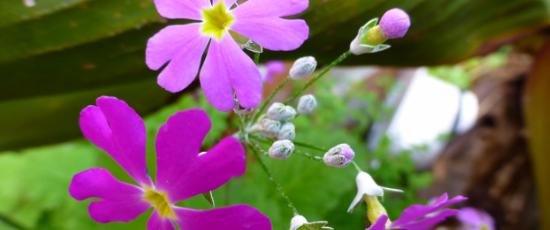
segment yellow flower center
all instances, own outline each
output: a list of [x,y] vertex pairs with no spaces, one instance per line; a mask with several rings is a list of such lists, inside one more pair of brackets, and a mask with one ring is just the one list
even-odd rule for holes
[[201,11],[203,22],[201,32],[206,35],[214,38],[220,40],[226,32],[227,33],[235,18],[232,16],[230,11],[226,7],[223,1],[219,1],[212,7]]
[[171,204],[166,193],[165,192],[161,192],[148,187],[145,187],[145,192],[143,196],[143,199],[149,203],[158,213],[162,218],[164,218],[175,219],[176,217],[175,213],[172,209],[170,204]]

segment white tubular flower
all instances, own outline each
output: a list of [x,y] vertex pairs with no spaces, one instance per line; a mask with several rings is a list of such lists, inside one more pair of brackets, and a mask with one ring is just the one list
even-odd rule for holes
[[284,122],[289,121],[295,118],[296,114],[296,110],[290,106],[287,106],[281,103],[276,102],[271,105],[267,111],[267,117],[270,119],[279,121]]
[[294,140],[294,139],[296,135],[295,131],[295,127],[293,123],[284,123],[286,124],[282,125],[280,130],[278,134],[278,139],[281,140]]
[[368,53],[374,53],[382,51],[390,48],[390,45],[384,44],[382,43],[374,44],[363,41],[370,36],[371,29],[375,28],[374,32],[379,30],[376,30],[378,22],[378,18],[375,18],[366,23],[363,27],[360,28],[357,35],[351,43],[350,46],[350,51],[355,55],[360,55]]
[[317,65],[317,62],[315,58],[311,56],[308,56],[297,59],[292,66],[289,72],[289,76],[293,79],[297,80],[298,79],[302,79],[309,76],[313,74],[313,73],[316,69]]
[[301,97],[300,97],[297,108],[298,113],[301,114],[305,115],[310,114],[314,111],[317,106],[317,101],[315,97],[313,95],[309,94],[310,95],[305,95]]
[[347,211],[351,213],[357,204],[359,204],[364,198],[369,197],[383,197],[384,191],[397,192],[403,192],[402,190],[383,187],[378,185],[374,180],[368,173],[364,172],[359,172],[356,177],[356,182],[358,191],[355,197],[349,207]]

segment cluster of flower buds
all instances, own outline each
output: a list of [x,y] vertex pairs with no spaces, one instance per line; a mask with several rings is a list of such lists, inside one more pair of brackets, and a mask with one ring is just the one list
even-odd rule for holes
[[307,56],[298,59],[294,62],[289,72],[289,76],[294,80],[303,79],[313,74],[313,73],[316,69],[317,65],[317,62],[315,58],[311,56]]
[[323,162],[327,165],[332,167],[341,168],[345,167],[351,163],[354,158],[355,154],[352,148],[347,144],[339,144],[326,152],[323,157]]
[[369,21],[362,27],[360,29],[357,35],[350,45],[350,50],[353,54],[358,55],[378,52],[390,48],[391,45],[383,44],[386,40],[401,38],[406,34],[411,24],[409,15],[405,11],[395,8],[385,12],[378,25],[378,18],[375,18]]

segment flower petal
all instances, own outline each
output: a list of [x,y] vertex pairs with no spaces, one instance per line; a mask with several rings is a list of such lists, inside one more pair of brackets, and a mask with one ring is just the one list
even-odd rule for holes
[[238,1],[236,0],[213,0],[213,4],[214,6],[217,2],[221,1],[225,1],[224,2],[226,6],[226,7],[231,8],[229,7],[234,6],[232,5]]
[[211,104],[219,110],[226,112],[231,110],[234,106],[234,102],[232,89],[234,89],[240,104],[246,108],[253,108],[260,102],[262,94],[262,89],[261,76],[256,66],[250,57],[245,54],[234,40],[230,36],[226,35],[221,41],[211,41],[209,50],[201,72],[200,79],[201,85],[208,100]]
[[165,191],[173,191],[177,193],[182,189],[190,189],[188,188],[182,188],[180,184],[181,180],[186,180],[185,174],[198,157],[203,139],[204,139],[211,127],[210,119],[204,111],[198,109],[194,109],[176,113],[170,117],[166,123],[162,125],[158,132],[156,141],[157,159],[157,165],[156,184],[159,189]]
[[161,68],[166,62],[170,61],[166,68],[163,69],[158,78],[158,84],[169,92],[177,92],[186,88],[195,78],[198,72],[201,59],[210,38],[200,35],[200,24],[196,23],[191,24],[168,26],[160,31],[148,40],[146,51],[146,64],[150,69],[157,70]]
[[459,212],[456,210],[451,209],[447,209],[442,211],[441,211],[436,214],[433,216],[428,217],[414,221],[408,222],[410,223],[397,224],[393,223],[391,228],[400,229],[404,229],[425,230],[431,229],[435,226],[449,217],[455,215]]
[[163,219],[158,215],[157,211],[153,211],[147,223],[147,229],[150,230],[175,230],[174,224],[168,219]]
[[145,156],[146,150],[146,139],[145,126],[139,115],[129,106],[123,101],[113,97],[101,96],[96,101],[97,106],[89,106],[82,110],[80,114],[80,127],[85,137],[97,146],[106,151],[137,183],[150,185],[150,179],[147,173]]
[[308,6],[310,0],[249,0],[244,3],[238,6],[233,12],[239,16],[239,18],[260,17],[265,17],[272,16],[279,17],[290,16],[298,14],[304,11]]
[[308,37],[309,33],[309,28],[306,22],[300,19],[286,19],[275,17],[263,17],[243,18],[239,15],[235,13],[236,20],[231,29],[249,38],[263,47],[270,50],[279,51],[287,51],[299,48],[305,41]]
[[201,10],[202,8],[210,6],[210,0],[154,0],[155,5],[160,15],[166,18],[173,19],[188,19],[201,20]]
[[196,195],[214,190],[227,182],[234,177],[243,175],[246,168],[246,162],[244,148],[238,140],[232,137],[226,137],[215,146],[207,152],[196,157],[191,163],[186,166],[186,171],[181,173],[166,191],[169,196],[171,201],[175,203]]
[[432,204],[426,205],[412,205],[404,210],[399,218],[392,223],[396,226],[400,226],[404,224],[412,222],[418,219],[423,218],[428,215],[446,207],[462,202],[467,199],[462,196],[457,196],[449,200],[446,193],[436,199]]
[[131,221],[151,207],[141,199],[143,193],[141,189],[133,185],[121,182],[112,176],[107,170],[100,168],[94,168],[80,172],[74,176],[69,186],[69,192],[72,197],[77,200],[84,200],[90,198],[99,198],[99,201],[94,201],[90,204],[89,209],[90,216],[96,221],[103,223],[119,221],[126,222]]
[[220,229],[243,230],[272,230],[270,219],[261,213],[256,209],[247,205],[236,205],[232,206],[203,211],[201,210],[195,210],[183,208],[176,208],[175,211],[178,218],[178,224],[181,229],[190,230],[211,230]]
[[388,217],[385,215],[383,215],[379,217],[375,223],[374,223],[368,228],[365,230],[385,230],[385,226],[387,221],[388,221]]

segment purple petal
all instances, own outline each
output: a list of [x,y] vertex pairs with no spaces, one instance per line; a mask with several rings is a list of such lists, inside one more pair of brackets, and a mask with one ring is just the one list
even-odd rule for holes
[[98,201],[93,201],[89,206],[89,214],[95,221],[103,223],[112,222],[127,222],[133,220],[150,207],[148,203],[144,202],[142,198],[143,191],[139,188],[130,184],[121,182],[114,178],[107,170],[100,168],[94,168],[80,172],[74,176],[69,186],[69,193],[75,199],[80,201],[91,198],[98,198]]
[[209,0],[154,0],[157,10],[161,16],[171,19],[188,19],[201,20],[201,10],[202,8],[210,6]]
[[307,0],[249,0],[242,4],[237,7],[234,11],[234,13],[239,15],[239,18],[260,17],[268,17],[272,16],[279,17],[290,16],[298,14],[304,11],[308,7],[309,1]]
[[201,211],[203,210],[196,210],[181,208],[176,208],[175,211],[178,218],[178,224],[181,229],[190,230],[217,230],[221,229],[242,230],[272,230],[271,223],[268,217],[264,215],[254,208],[246,205],[236,205],[227,207]]
[[225,3],[225,6],[229,8],[236,2],[238,1],[236,0],[213,0],[213,4],[214,6],[217,2],[222,1],[226,2]]
[[[181,190],[190,189],[180,186],[181,180],[190,179],[185,177],[185,173],[197,159],[200,151],[202,142],[211,127],[210,119],[204,111],[198,109],[194,109],[176,113],[170,117],[166,123],[162,125],[158,132],[156,141],[157,159],[157,165],[156,184],[159,189],[165,191],[174,191],[174,193],[181,193]],[[172,197],[173,200],[179,200],[180,198]]]
[[399,218],[392,223],[396,226],[400,226],[408,223],[413,222],[418,219],[422,218],[441,209],[464,201],[466,198],[462,196],[457,196],[448,201],[448,196],[446,193],[436,199],[432,204],[426,205],[412,205],[404,210]]
[[158,78],[158,84],[166,90],[174,93],[185,89],[195,78],[198,72],[202,56],[210,38],[200,35],[200,24],[194,23],[185,25],[168,26],[149,39],[146,50],[146,63],[150,69],[157,70],[163,66],[166,62],[170,61],[166,68],[163,69]]
[[80,114],[80,127],[85,137],[97,146],[106,151],[137,183],[150,185],[150,179],[147,174],[145,154],[146,152],[146,136],[144,123],[138,114],[129,106],[123,101],[113,97],[101,96],[96,101],[97,106],[89,106],[82,110]]
[[209,151],[196,157],[192,162],[187,164],[186,170],[179,175],[175,175],[177,181],[172,182],[169,189],[166,190],[172,202],[177,202],[196,195],[214,190],[227,182],[234,177],[243,175],[246,168],[246,161],[243,147],[238,140],[232,137],[227,137],[221,141]]
[[174,224],[168,219],[162,219],[155,210],[153,212],[149,219],[147,223],[147,230],[175,230]]
[[388,221],[388,217],[385,215],[381,215],[377,220],[377,221],[368,228],[365,230],[385,230],[385,226],[387,221]]
[[262,94],[262,86],[260,73],[252,59],[245,54],[238,45],[231,37],[226,35],[221,41],[211,40],[209,51],[200,74],[200,82],[206,97],[211,104],[220,111],[228,112],[234,107],[233,88],[240,103],[244,108],[253,108],[260,102]]
[[242,18],[236,11],[235,14],[236,20],[231,29],[249,38],[263,47],[270,50],[279,51],[287,51],[299,48],[305,41],[308,37],[309,33],[309,28],[306,22],[300,19],[286,19],[275,17],[264,17]]
[[420,220],[411,222],[410,223],[406,223],[399,225],[394,222],[392,225],[392,228],[400,229],[419,230],[424,230],[431,229],[438,224],[444,221],[448,217],[456,215],[459,211],[451,209],[447,209],[440,212],[439,212],[433,216],[430,216]]

